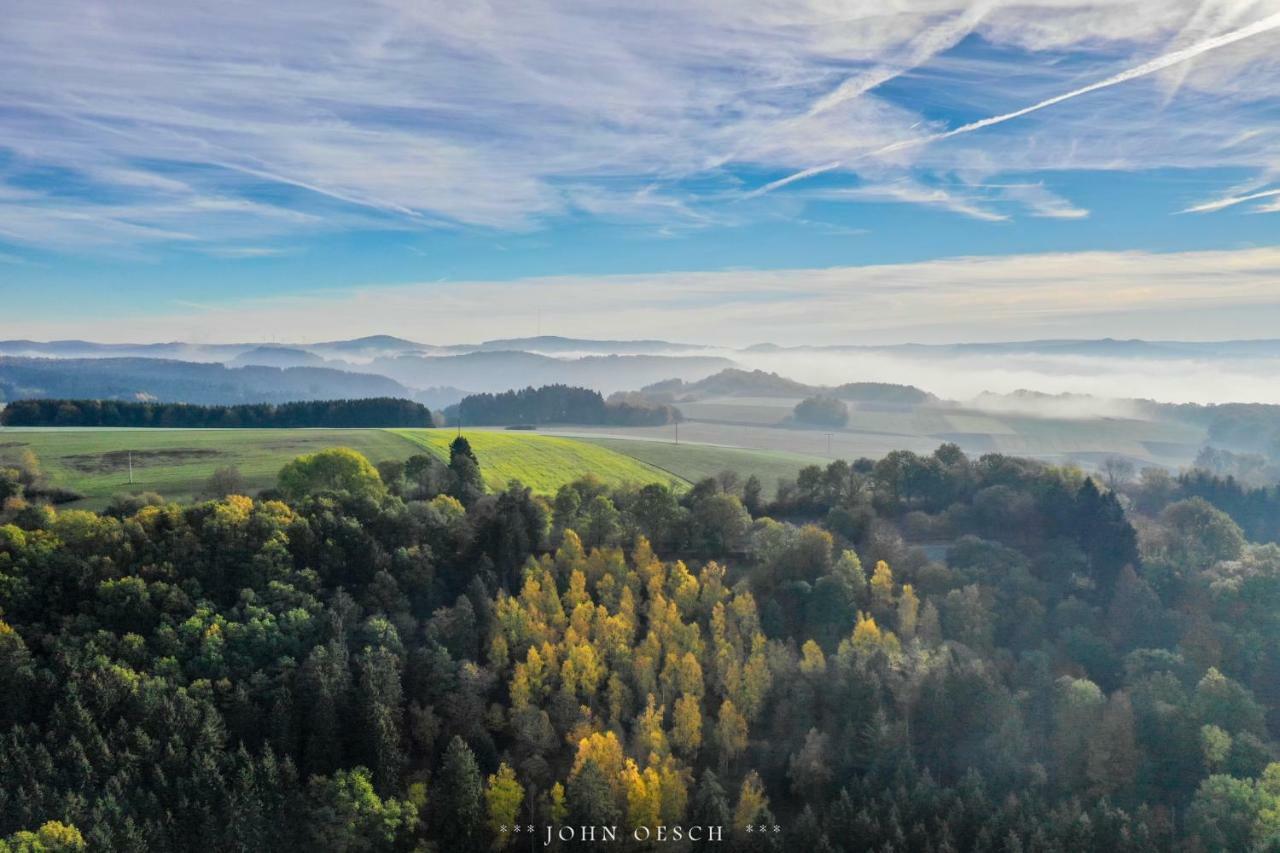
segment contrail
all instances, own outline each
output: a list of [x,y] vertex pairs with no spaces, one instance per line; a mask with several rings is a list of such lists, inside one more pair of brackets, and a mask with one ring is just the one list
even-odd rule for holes
[[[1007,122],[1047,108],[1071,99],[1155,73],[1206,53],[1248,38],[1280,28],[1280,12],[1249,25],[1160,56],[1132,68],[1083,87],[1044,100],[1014,111],[978,120],[947,131],[904,140],[887,145],[857,158],[871,157],[928,144]],[[764,194],[799,180],[839,168],[844,165],[844,161],[836,161],[825,165],[809,168],[765,185],[747,195],[751,197]]]
[[908,44],[905,55],[899,61],[882,65],[849,79],[815,103],[806,116],[812,117],[863,95],[954,46],[971,32],[990,10],[991,3],[985,1],[976,4],[961,14],[925,32]]
[[1213,212],[1242,203],[1276,196],[1280,196],[1280,189],[1271,189],[1237,196],[1233,196],[1202,203],[1183,209],[1180,213],[1196,213]]

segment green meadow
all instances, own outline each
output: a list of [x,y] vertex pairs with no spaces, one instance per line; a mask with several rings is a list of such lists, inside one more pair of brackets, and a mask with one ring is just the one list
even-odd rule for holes
[[[99,509],[115,494],[151,491],[182,502],[197,497],[206,481],[217,468],[233,466],[239,470],[250,492],[272,486],[281,467],[296,456],[342,445],[359,451],[374,462],[406,458],[425,451],[446,459],[454,430],[302,429],[88,429],[66,428],[32,429],[0,429],[0,462],[16,459],[25,449],[34,450],[51,485],[76,491],[86,497],[75,505]],[[609,484],[661,482],[683,488],[684,479],[648,462],[595,444],[545,435],[471,430],[466,433],[481,464],[487,487],[501,489],[515,478],[541,493],[551,493],[567,482],[591,473]]]
[[[491,490],[503,489],[510,480],[517,479],[539,493],[553,493],[562,485],[589,474],[611,484],[662,482],[679,487],[687,486],[686,479],[645,460],[595,444],[568,438],[513,431],[466,430],[465,434],[479,462],[487,487]],[[444,459],[448,459],[449,445],[457,434],[453,429],[399,429],[387,431]]]
[[[296,456],[334,446],[350,446],[375,462],[392,459],[404,459],[416,452],[414,445],[386,431],[366,429],[181,429],[83,429],[69,428],[27,429],[8,428],[0,430],[0,460],[14,458],[26,448],[35,451],[51,484],[85,494],[84,507],[103,507],[113,494],[152,491],[175,500],[193,499],[215,469],[236,466],[251,491],[273,486],[281,466]],[[130,458],[133,477],[130,483]]]
[[698,444],[594,437],[581,440],[634,458],[689,482],[716,475],[725,470],[734,471],[743,479],[753,475],[760,479],[766,495],[773,496],[779,479],[794,479],[802,467],[813,464],[825,464],[830,461],[819,456],[781,451],[762,451]]

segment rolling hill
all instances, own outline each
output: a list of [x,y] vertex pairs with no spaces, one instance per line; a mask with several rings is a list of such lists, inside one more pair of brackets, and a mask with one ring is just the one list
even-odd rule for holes
[[410,397],[411,391],[399,383],[384,376],[349,372],[330,368],[249,366],[233,368],[224,365],[159,359],[123,358],[80,359],[38,359],[0,356],[0,398],[7,400],[38,397],[135,400],[139,399],[206,404],[223,404],[376,397]]
[[306,350],[290,347],[264,345],[240,354],[226,363],[232,367],[245,366],[270,366],[284,368],[302,366],[325,366],[325,359],[314,353]]
[[640,393],[657,401],[686,401],[717,397],[791,397],[800,398],[816,394],[825,394],[849,401],[909,405],[917,405],[939,401],[934,395],[913,386],[878,382],[852,382],[833,387],[806,384],[771,372],[728,368],[705,378],[690,382],[673,379],[652,384],[642,389]]
[[408,355],[373,360],[364,369],[390,377],[406,385],[420,388],[446,384],[479,392],[497,392],[528,386],[559,384],[592,388],[607,394],[615,391],[628,390],[673,377],[689,380],[700,379],[734,365],[730,360],[718,357],[639,355],[607,355],[576,358],[558,358],[531,352],[502,350],[478,352],[449,356],[424,356]]
[[[233,466],[239,470],[250,492],[274,486],[280,467],[296,456],[335,446],[349,446],[375,461],[406,458],[416,452],[414,445],[386,431],[366,429],[341,430],[265,429],[228,430],[208,429],[178,430],[156,429],[36,429],[0,428],[0,463],[28,448],[36,453],[51,485],[74,490],[87,497],[75,505],[100,509],[115,494],[154,491],[169,499],[187,501],[195,498],[214,469]],[[132,485],[129,479],[130,464],[134,475]]]
[[[601,446],[568,438],[507,431],[467,430],[465,434],[479,462],[487,487],[491,490],[503,489],[511,479],[517,479],[537,492],[552,494],[562,485],[587,475],[593,475],[610,484],[664,482],[677,487],[688,485],[683,478],[629,455]],[[413,430],[398,429],[389,431],[444,459],[448,459],[449,447],[457,433],[451,429]]]
[[[446,459],[454,430],[304,429],[54,429],[0,428],[0,465],[29,449],[37,454],[51,486],[74,490],[86,497],[72,505],[101,509],[114,494],[154,491],[172,500],[192,501],[215,469],[231,466],[238,468],[250,492],[274,486],[280,468],[296,456],[335,446],[352,447],[373,461],[402,460],[424,451]],[[536,434],[472,430],[466,433],[480,461],[486,484],[492,490],[504,489],[511,479],[519,479],[537,492],[550,494],[566,483],[590,473],[609,484],[665,482],[682,489],[684,479],[632,455],[592,443]]]

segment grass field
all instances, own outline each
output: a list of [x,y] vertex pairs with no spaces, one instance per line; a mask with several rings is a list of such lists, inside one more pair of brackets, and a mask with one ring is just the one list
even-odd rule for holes
[[[86,507],[102,507],[116,493],[153,491],[175,500],[191,500],[216,468],[236,466],[252,491],[272,486],[281,467],[294,457],[330,447],[347,445],[375,461],[406,458],[417,451],[413,444],[384,430],[347,430],[241,429],[215,430],[117,429],[77,429],[73,428],[27,429],[6,428],[0,431],[0,460],[14,457],[26,447],[36,452],[52,484],[84,493]],[[129,483],[129,458],[132,452],[133,484]]]
[[743,479],[754,474],[760,479],[766,495],[772,497],[779,479],[794,479],[801,468],[811,464],[826,464],[829,460],[820,457],[777,451],[760,451],[684,443],[679,445],[667,442],[609,438],[587,438],[583,440],[632,457],[691,482],[729,470],[736,471]]
[[[955,441],[972,455],[995,451],[1093,467],[1110,454],[1124,455],[1140,465],[1155,464],[1175,468],[1189,464],[1205,438],[1199,429],[1174,424],[1113,418],[1038,418],[973,411],[921,408],[897,411],[853,406],[847,427],[828,431],[771,425],[788,411],[777,400],[740,399],[713,401],[696,413],[709,419],[692,418],[679,426],[680,445],[674,443],[675,427],[551,427],[536,433],[473,429],[467,431],[489,489],[501,489],[514,478],[545,494],[589,472],[612,484],[664,481],[679,487],[729,468],[744,477],[755,474],[771,494],[779,478],[793,478],[802,466],[838,458],[879,457],[896,448],[928,453],[944,441]],[[235,465],[251,492],[273,485],[280,467],[296,456],[328,447],[349,446],[376,462],[404,458],[424,450],[446,459],[454,430],[361,430],[301,429],[217,430],[0,428],[0,463],[29,448],[37,454],[52,484],[85,494],[84,507],[100,508],[116,493],[154,491],[178,501],[195,498],[214,469]],[[129,482],[129,456],[133,462],[133,484]]]
[[[732,448],[818,462],[835,458],[879,457],[898,449],[930,454],[942,442],[956,442],[971,456],[999,452],[1091,467],[1112,454],[1126,457],[1140,466],[1155,465],[1176,469],[1190,464],[1206,439],[1202,429],[1174,423],[1110,417],[1037,417],[954,408],[850,405],[848,424],[841,428],[802,427],[782,422],[788,412],[785,399],[719,398],[680,406],[689,419],[679,425],[680,446],[710,445],[722,449]],[[598,441],[604,445],[633,455],[690,479],[706,471],[694,453],[684,456],[690,468],[652,454],[666,451],[644,450],[643,445],[674,446],[675,431],[672,426],[626,428],[566,426],[546,428],[545,432]],[[760,461],[749,457],[724,457],[738,468]],[[628,450],[632,440],[642,447]]]
[[[479,462],[487,487],[492,490],[503,489],[510,480],[517,479],[537,492],[552,493],[562,485],[590,473],[610,484],[664,482],[679,487],[687,485],[684,479],[638,459],[595,444],[567,438],[518,432],[474,430],[464,431]],[[399,429],[388,431],[444,459],[448,459],[448,446],[457,433],[451,429]]]
[[[452,430],[299,429],[168,430],[164,429],[0,429],[0,462],[17,457],[25,448],[35,451],[51,484],[85,494],[85,499],[73,505],[100,509],[116,494],[152,491],[178,501],[192,501],[215,469],[232,465],[240,471],[250,492],[273,486],[280,468],[294,457],[330,447],[345,446],[359,451],[374,462],[405,458],[425,450],[447,459],[449,443],[455,434]],[[593,444],[547,436],[474,430],[466,433],[480,461],[488,488],[504,488],[510,479],[519,479],[538,492],[552,493],[561,485],[591,472],[610,484],[663,481],[683,488],[685,481],[645,462]],[[131,455],[134,481],[128,481]]]

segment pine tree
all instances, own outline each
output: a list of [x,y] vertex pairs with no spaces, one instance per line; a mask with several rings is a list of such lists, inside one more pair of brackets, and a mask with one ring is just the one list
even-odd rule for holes
[[479,462],[466,438],[460,435],[450,444],[450,459],[449,466],[451,477],[449,493],[468,507],[484,494],[485,490]]
[[366,755],[372,768],[376,789],[384,796],[397,792],[401,774],[407,762],[404,745],[402,694],[398,659],[391,651],[380,646],[365,651],[358,659],[361,712]]
[[571,776],[565,788],[565,800],[567,809],[566,820],[569,824],[577,826],[611,826],[620,824],[622,814],[615,797],[613,787],[600,766],[592,759],[587,759]]
[[433,786],[435,793],[431,809],[431,824],[444,850],[477,850],[481,826],[485,813],[484,798],[480,772],[473,752],[460,737],[454,736],[445,753],[438,780]]
[[[723,827],[726,835],[731,831],[730,823],[732,816],[724,789],[715,773],[709,769],[703,771],[695,792],[691,809],[690,821],[693,825]],[[703,853],[721,848],[723,842],[712,842],[704,837],[693,845],[694,853]]]

